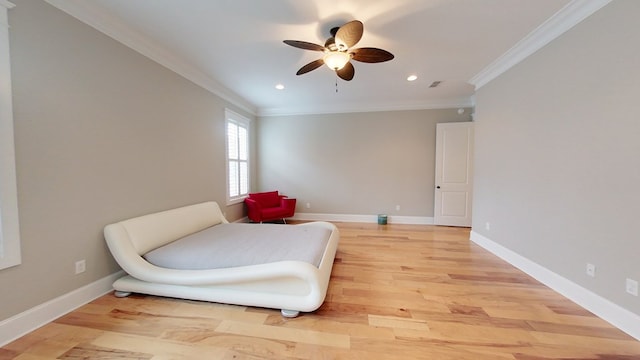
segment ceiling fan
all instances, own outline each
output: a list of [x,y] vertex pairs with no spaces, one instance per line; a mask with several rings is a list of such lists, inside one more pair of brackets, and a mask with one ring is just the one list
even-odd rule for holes
[[299,69],[296,75],[301,75],[316,69],[320,67],[324,64],[336,72],[341,79],[348,81],[352,80],[355,74],[355,70],[350,61],[351,59],[362,62],[369,63],[376,63],[388,61],[393,59],[394,55],[387,51],[377,48],[367,47],[351,49],[362,37],[364,28],[362,22],[355,20],[347,23],[340,27],[335,27],[330,30],[331,37],[326,40],[324,46],[303,41],[293,40],[284,40],[285,44],[301,49],[324,52],[323,57],[307,64]]

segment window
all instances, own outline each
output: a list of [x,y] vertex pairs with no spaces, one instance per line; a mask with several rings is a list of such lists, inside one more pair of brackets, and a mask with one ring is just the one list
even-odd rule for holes
[[250,121],[246,118],[229,110],[226,110],[226,139],[227,149],[226,153],[227,157],[227,201],[229,204],[241,202],[249,194],[249,185],[250,181],[249,174],[249,125]]
[[21,263],[19,227],[18,221],[14,142],[10,68],[8,20],[7,11],[15,5],[3,0],[0,4],[0,269],[11,267]]

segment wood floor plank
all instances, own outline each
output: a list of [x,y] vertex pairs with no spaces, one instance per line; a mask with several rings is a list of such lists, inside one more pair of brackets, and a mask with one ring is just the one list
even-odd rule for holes
[[327,319],[307,317],[301,317],[294,320],[286,319],[279,315],[274,315],[264,324],[272,326],[280,326],[294,329],[311,330],[336,334],[342,334],[347,335],[352,338],[355,337],[362,337],[374,339],[393,339],[395,336],[392,329],[380,327],[372,326],[368,323],[359,323],[345,322],[338,318]]
[[325,302],[317,311],[292,319],[282,318],[277,310],[139,295],[119,299],[111,294],[103,296],[1,348],[0,360],[24,360],[100,358],[153,359],[324,359],[535,360],[563,359],[600,360],[623,360],[640,359],[640,342],[617,329],[469,241],[469,229],[420,225],[337,223],[341,237]]
[[401,318],[386,316],[373,315],[369,315],[369,325],[375,327],[384,327],[392,329],[409,329],[418,331],[429,332],[430,330],[429,326],[426,321],[417,319],[409,318]]
[[26,353],[22,353],[24,354],[20,354],[15,357],[14,357],[10,359],[17,360],[51,360],[52,358],[48,356],[42,356],[34,355]]
[[154,355],[149,354],[126,351],[110,348],[104,348],[88,344],[81,344],[72,348],[58,358],[63,360],[84,359],[95,359],[99,360],[114,359],[147,360],[151,359]]
[[196,347],[175,341],[159,341],[155,338],[146,336],[108,332],[93,340],[90,344],[103,348],[109,348],[124,352],[151,354],[158,354],[152,359],[194,359],[198,358],[202,359],[209,358],[214,359],[224,357],[228,350],[222,347],[200,346]]
[[282,327],[277,327],[266,325],[257,325],[234,321],[228,321],[224,320],[216,329],[216,332],[239,335],[278,340],[299,342],[324,346],[343,348],[348,349],[350,345],[349,335],[337,334],[321,331],[293,329]]

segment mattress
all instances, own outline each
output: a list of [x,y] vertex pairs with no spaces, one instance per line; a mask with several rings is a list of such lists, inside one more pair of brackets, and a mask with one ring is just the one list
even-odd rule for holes
[[306,262],[318,267],[324,253],[331,231],[327,229],[318,227],[274,224],[232,224],[219,224],[182,238],[146,253],[143,257],[150,263],[163,268],[191,270],[226,268],[262,264],[290,260]]

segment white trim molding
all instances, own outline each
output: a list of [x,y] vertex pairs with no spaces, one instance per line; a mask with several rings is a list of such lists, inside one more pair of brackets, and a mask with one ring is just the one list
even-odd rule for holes
[[257,115],[263,117],[320,114],[347,113],[377,112],[392,111],[420,110],[460,108],[475,107],[471,97],[461,97],[459,98],[454,98],[435,100],[416,102],[401,102],[388,104],[360,103],[353,103],[341,105],[333,105],[330,109],[325,106],[308,106],[300,107],[290,106],[282,108],[259,108]]
[[473,77],[469,82],[476,87],[477,90],[540,49],[612,1],[610,0],[573,0],[522,39],[518,43]]
[[162,65],[210,92],[248,112],[252,115],[256,115],[257,110],[255,106],[251,104],[216,80],[184,61],[149,38],[98,10],[93,3],[83,0],[44,0],[48,3],[132,49],[154,61]]
[[113,274],[54,299],[46,302],[0,322],[0,347],[9,343],[40,327],[45,325],[70,312],[113,290],[112,286],[113,282],[124,275],[123,270]]
[[0,270],[21,264],[21,255],[17,192],[14,137],[14,121],[13,116],[9,34],[8,11],[16,5],[4,0],[0,0],[0,7]]
[[564,296],[633,337],[640,340],[640,316],[592,292],[569,280],[530,260],[476,232],[472,231],[470,235],[470,240],[524,272],[550,288]]
[[[6,0],[0,0],[0,6],[5,8],[8,9],[15,7],[15,4],[12,3]],[[8,23],[6,20],[6,18],[2,18],[2,23],[8,27]]]
[[[367,223],[377,223],[378,215],[363,215],[341,214],[308,213],[307,213],[297,213],[290,219],[294,220],[311,221],[360,222]],[[389,215],[387,219],[387,224],[404,224],[427,225],[433,225],[434,221],[433,217],[409,216],[393,216]]]

